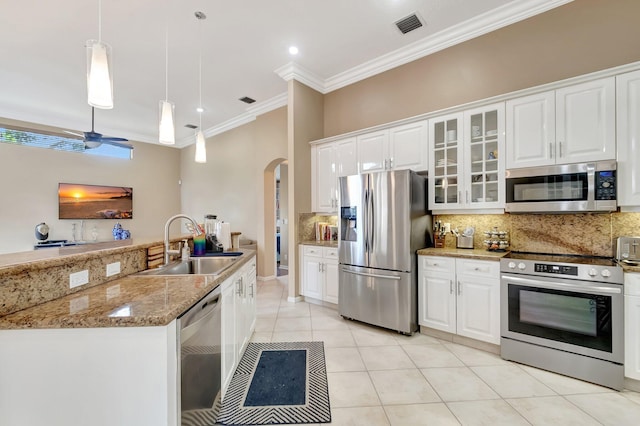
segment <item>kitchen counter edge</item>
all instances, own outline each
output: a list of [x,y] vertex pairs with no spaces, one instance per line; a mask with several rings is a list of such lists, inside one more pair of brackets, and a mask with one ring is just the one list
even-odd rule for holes
[[435,248],[431,247],[418,250],[416,254],[423,256],[439,256],[446,257],[465,258],[479,260],[498,261],[510,252],[504,252],[490,251],[483,249],[461,249]]

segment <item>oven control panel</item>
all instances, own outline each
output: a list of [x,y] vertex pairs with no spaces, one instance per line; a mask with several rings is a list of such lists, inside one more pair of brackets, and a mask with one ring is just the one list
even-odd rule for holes
[[534,266],[534,271],[541,273],[550,273],[554,274],[565,275],[578,276],[578,266],[557,265],[553,264],[535,263]]

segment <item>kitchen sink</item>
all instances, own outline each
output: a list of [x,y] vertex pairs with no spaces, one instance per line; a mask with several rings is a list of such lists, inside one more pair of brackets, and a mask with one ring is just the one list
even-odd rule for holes
[[240,257],[202,257],[200,258],[192,258],[186,261],[176,261],[160,267],[143,271],[135,275],[151,275],[155,276],[174,275],[218,275],[234,264]]

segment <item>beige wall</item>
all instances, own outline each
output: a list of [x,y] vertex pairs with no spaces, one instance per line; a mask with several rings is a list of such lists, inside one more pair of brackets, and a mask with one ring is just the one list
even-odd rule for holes
[[[2,201],[0,205],[0,253],[7,253],[31,250],[35,241],[34,228],[39,222],[46,222],[50,227],[49,239],[72,239],[72,223],[80,224],[74,220],[58,220],[58,183],[63,182],[123,186],[133,187],[133,201],[134,219],[120,221],[125,229],[130,229],[133,237],[161,237],[166,218],[180,211],[179,172],[180,150],[150,144],[133,142],[135,147],[133,160],[120,159],[0,143],[0,187],[2,191]],[[113,240],[111,231],[116,220],[84,220],[84,239],[91,239],[91,229],[95,226],[98,230],[98,240]],[[46,130],[60,130],[9,120],[0,120],[3,124],[12,124],[24,127],[36,127]]]
[[640,60],[640,26],[637,21],[640,14],[640,0],[576,0],[564,6],[439,52],[325,95],[324,136],[328,137],[514,91]]
[[323,111],[323,95],[299,82],[292,80],[288,86],[288,123],[289,193],[289,210],[288,214],[289,224],[289,251],[289,296],[290,300],[299,296],[298,276],[299,264],[297,249],[297,218],[299,214],[311,211],[311,149],[309,142],[322,137]]
[[[216,214],[220,220],[231,223],[232,231],[242,232],[241,237],[258,241],[258,275],[262,277],[274,276],[275,228],[275,221],[268,233],[264,226],[264,222],[271,219],[264,217],[265,193],[271,186],[275,187],[273,172],[275,165],[287,157],[287,143],[286,108],[280,108],[258,117],[255,121],[216,136],[207,139],[207,164],[194,163],[194,144],[181,151],[180,171],[182,180],[182,209],[185,214],[191,215],[199,221],[203,220],[205,214]],[[267,200],[274,200],[270,194]],[[265,250],[270,251],[268,257]],[[266,168],[270,171],[265,175]]]

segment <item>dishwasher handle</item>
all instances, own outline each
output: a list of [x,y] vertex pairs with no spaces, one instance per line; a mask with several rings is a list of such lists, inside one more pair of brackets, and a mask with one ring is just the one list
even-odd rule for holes
[[200,322],[203,318],[208,317],[211,312],[219,305],[221,296],[221,288],[219,286],[211,292],[192,307],[179,318],[179,327],[181,331]]

